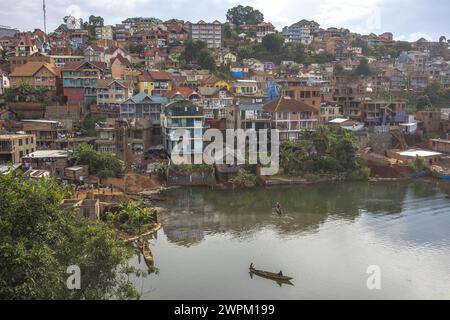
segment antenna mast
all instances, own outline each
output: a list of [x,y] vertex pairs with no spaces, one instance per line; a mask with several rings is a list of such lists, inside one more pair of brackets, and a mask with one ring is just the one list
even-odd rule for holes
[[46,17],[46,5],[45,0],[43,0],[43,6],[44,22],[44,37],[46,37],[47,32]]

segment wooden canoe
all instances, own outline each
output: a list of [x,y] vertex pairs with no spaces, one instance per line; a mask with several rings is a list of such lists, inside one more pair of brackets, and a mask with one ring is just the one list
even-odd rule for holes
[[292,277],[284,276],[278,275],[280,274],[265,271],[259,270],[252,268],[250,268],[250,272],[262,277],[278,281],[283,282],[288,282],[293,279]]
[[139,241],[138,243],[142,253],[145,261],[146,261],[146,263],[153,265],[154,261],[152,253],[146,240],[142,241]]

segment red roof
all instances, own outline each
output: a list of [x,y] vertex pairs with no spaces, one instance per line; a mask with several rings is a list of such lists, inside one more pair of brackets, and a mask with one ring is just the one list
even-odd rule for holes
[[83,65],[87,63],[92,65],[101,70],[105,70],[106,68],[106,64],[102,62],[96,61],[89,61],[91,62],[85,61],[73,61],[71,62],[66,62],[63,68],[62,67],[63,72],[65,70],[69,71],[76,70],[80,69]]
[[219,79],[213,75],[212,75],[210,76],[204,80],[202,82],[203,85],[213,85],[221,80]]
[[111,59],[110,62],[111,66],[116,60],[119,60],[121,63],[122,64],[126,66],[127,67],[131,68],[132,66],[131,62],[127,59],[122,56],[123,55],[118,54],[116,57]]
[[168,98],[172,98],[176,95],[179,94],[183,96],[184,98],[188,98],[193,92],[194,91],[190,88],[186,87],[179,87],[178,89],[169,91],[167,95]]
[[301,101],[296,100],[292,98],[284,96],[277,99],[263,106],[264,111],[267,111],[272,113],[277,112],[307,112],[318,113],[318,110],[312,106]]
[[158,48],[151,48],[147,50],[146,50],[144,54],[144,56],[149,57],[154,57],[156,54],[157,53],[161,56],[165,55],[165,53],[161,50]]
[[140,79],[138,80],[143,82],[152,81],[156,81],[160,80],[165,81],[169,81],[173,80],[171,74],[165,71],[144,71],[143,74],[138,77]]

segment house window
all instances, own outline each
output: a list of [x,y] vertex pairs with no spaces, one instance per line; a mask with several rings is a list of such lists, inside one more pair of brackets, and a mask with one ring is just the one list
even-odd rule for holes
[[19,146],[22,146],[23,144],[23,143],[22,139],[19,139]]

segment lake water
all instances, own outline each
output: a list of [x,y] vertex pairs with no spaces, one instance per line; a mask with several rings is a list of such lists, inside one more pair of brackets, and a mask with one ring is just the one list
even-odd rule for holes
[[[423,181],[412,183],[395,182],[383,183],[350,183],[241,191],[213,191],[206,188],[182,188],[169,190],[165,195],[164,210],[159,217],[163,226],[154,239],[149,240],[159,274],[153,274],[144,279],[135,279],[135,284],[143,299],[450,299],[450,185],[436,181]],[[248,274],[248,269],[251,262],[259,269],[275,272],[281,271],[294,278],[293,285],[280,285],[273,281]],[[367,268],[373,265],[379,266],[381,273],[381,290],[367,289]],[[285,210],[285,217],[276,216],[274,208],[276,202],[280,202]],[[132,263],[138,264],[138,257]]]

